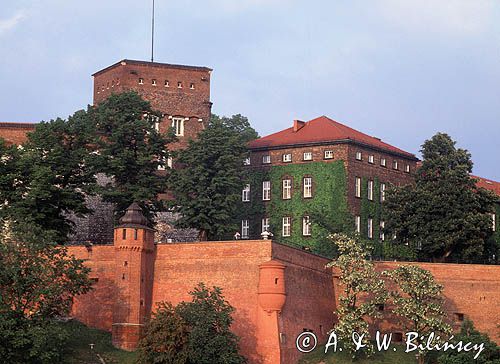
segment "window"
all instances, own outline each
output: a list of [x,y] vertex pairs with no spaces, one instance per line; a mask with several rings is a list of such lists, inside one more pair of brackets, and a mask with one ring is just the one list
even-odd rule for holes
[[138,240],[138,229],[134,229],[134,240]]
[[496,229],[496,215],[494,212],[492,215],[491,213],[492,221],[492,229],[495,233]]
[[410,173],[410,166],[411,165],[407,164],[405,166],[405,171],[406,173]]
[[385,200],[385,195],[386,185],[385,183],[381,183],[380,186],[380,202],[384,202]]
[[304,152],[303,155],[303,160],[305,161],[309,161],[313,160],[312,152]]
[[182,88],[182,82],[179,81],[177,84],[177,88]]
[[291,234],[291,217],[283,217],[282,222],[282,236],[285,237],[289,237]]
[[463,313],[456,312],[453,314],[455,321],[462,322],[464,321],[464,317],[465,318]]
[[292,161],[292,157],[291,153],[287,153],[289,154],[283,154],[282,158],[283,162],[290,162]]
[[393,160],[393,169],[396,170],[398,169],[398,162],[397,160]]
[[195,84],[194,83],[190,83],[190,89],[195,89]]
[[263,181],[262,188],[262,200],[266,201],[270,200],[271,196],[271,182],[269,181]]
[[369,180],[368,183],[368,187],[367,196],[368,200],[374,201],[373,200],[373,196],[374,182],[373,180]]
[[152,79],[152,84],[153,86],[157,86],[157,82],[156,79]]
[[251,164],[251,160],[250,157],[246,157],[243,162],[243,165],[249,165]]
[[169,81],[167,80],[164,81],[164,86],[167,87],[169,87]]
[[380,221],[380,223],[379,236],[380,240],[385,241],[385,235],[384,231],[385,225],[385,221]]
[[386,158],[381,158],[380,160],[380,164],[382,167],[386,167]]
[[173,160],[172,157],[168,157],[167,160],[167,166],[168,168],[172,168],[173,164]]
[[139,83],[141,85],[145,84],[144,83],[144,82],[143,78],[139,78],[138,84]]
[[356,151],[356,160],[362,160],[362,152],[358,151],[357,153]]
[[248,238],[249,236],[249,220],[245,219],[246,220],[242,220],[241,227],[241,237],[244,238]]
[[271,156],[269,155],[264,155],[262,158],[262,164],[270,164],[271,162]]
[[360,216],[355,216],[355,232],[360,233],[361,229],[361,223]]
[[173,164],[172,157],[168,157],[168,158],[163,157],[160,161],[162,163],[158,165],[157,169],[161,171],[166,170],[167,166],[169,168],[172,168],[172,162]]
[[333,151],[331,150],[325,150],[324,153],[324,159],[333,159],[334,155],[333,156]]
[[178,136],[183,136],[184,134],[184,118],[173,118],[172,121],[172,126],[174,129],[175,135]]
[[262,232],[269,232],[270,226],[270,219],[267,217],[263,218],[262,219]]
[[368,159],[368,163],[373,164],[374,164],[374,155],[369,155]]
[[126,229],[122,229],[122,238],[124,241],[127,237],[127,231]]
[[374,238],[373,237],[373,220],[372,218],[368,218],[367,223],[367,237],[370,239]]
[[284,179],[282,182],[282,198],[285,199],[291,199],[291,198],[292,190],[291,192],[292,186],[292,180],[290,179]]
[[311,198],[312,196],[312,177],[305,177],[303,180],[303,197],[306,198]]
[[361,179],[360,177],[356,177],[355,180],[355,197],[361,198]]
[[304,216],[302,220],[303,224],[302,230],[303,232],[303,236],[310,236],[311,234],[311,228],[310,217],[308,216]]
[[242,201],[245,202],[249,202],[250,200],[250,186],[248,183],[242,191]]

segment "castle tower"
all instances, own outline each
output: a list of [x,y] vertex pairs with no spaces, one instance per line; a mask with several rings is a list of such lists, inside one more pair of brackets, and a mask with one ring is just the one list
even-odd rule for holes
[[172,126],[179,140],[175,145],[168,146],[172,149],[185,148],[189,139],[195,139],[198,133],[207,125],[211,114],[210,89],[210,79],[212,68],[202,67],[129,60],[123,60],[93,74],[94,80],[94,104],[98,104],[112,94],[132,90],[136,91],[146,100],[150,101],[153,109],[161,111],[163,116],[158,125],[160,132],[165,132]]
[[115,280],[118,292],[113,311],[112,340],[114,346],[127,350],[135,349],[142,333],[143,326],[151,311],[154,258],[154,230],[147,226],[147,220],[144,216],[138,204],[133,203],[127,210],[124,216],[120,219],[119,224],[114,231],[115,261]]
[[275,260],[271,260],[259,265],[259,275],[258,298],[259,306],[258,317],[257,336],[259,351],[263,357],[263,364],[270,364],[281,363],[280,320],[280,313],[286,301],[285,276],[285,264]]

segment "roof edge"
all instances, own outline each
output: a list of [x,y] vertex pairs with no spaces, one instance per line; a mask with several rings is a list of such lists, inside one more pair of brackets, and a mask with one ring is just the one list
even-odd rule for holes
[[125,63],[124,65],[128,64],[135,65],[147,65],[157,67],[173,68],[182,69],[195,70],[211,72],[213,69],[203,66],[195,66],[187,65],[173,64],[157,62],[144,61],[124,59],[115,63],[96,72],[92,76],[94,77],[103,73],[109,70],[119,66]]
[[34,129],[38,123],[18,122],[0,122],[0,128],[20,128],[18,129],[26,128],[30,128]]

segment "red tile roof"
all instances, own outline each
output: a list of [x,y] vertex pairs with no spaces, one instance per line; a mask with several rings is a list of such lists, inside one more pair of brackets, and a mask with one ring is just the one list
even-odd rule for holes
[[415,158],[414,154],[402,150],[384,142],[378,138],[367,135],[331,119],[325,116],[322,116],[306,122],[298,122],[299,125],[278,132],[255,140],[249,143],[250,149],[267,148],[300,144],[309,144],[341,141],[358,143],[406,156]]
[[500,182],[495,181],[480,177],[476,176],[472,176],[477,179],[478,179],[477,183],[476,183],[478,187],[481,187],[491,191],[500,196]]

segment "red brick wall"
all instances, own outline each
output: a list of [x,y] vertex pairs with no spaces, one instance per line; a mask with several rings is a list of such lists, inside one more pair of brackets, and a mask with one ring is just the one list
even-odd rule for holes
[[20,145],[26,142],[28,133],[33,131],[35,127],[35,124],[25,123],[14,123],[0,122],[0,138],[4,139],[8,145]]

